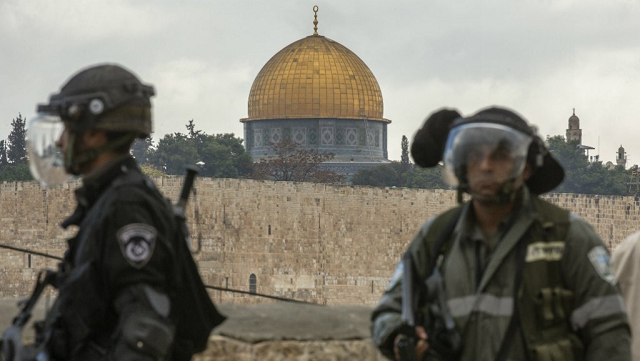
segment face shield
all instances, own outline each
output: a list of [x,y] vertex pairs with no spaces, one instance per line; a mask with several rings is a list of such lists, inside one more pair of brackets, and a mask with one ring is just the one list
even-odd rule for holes
[[532,140],[530,136],[512,128],[504,125],[493,123],[468,123],[453,128],[450,132],[446,143],[443,157],[445,169],[445,180],[450,186],[461,187],[463,191],[469,191],[470,184],[478,179],[469,179],[469,173],[479,174],[479,182],[500,184],[504,184],[508,181],[514,179],[523,172],[525,165],[529,146]]
[[64,124],[58,115],[43,113],[39,113],[36,117],[30,120],[27,126],[27,135],[26,144],[30,165],[30,171],[34,178],[40,182],[41,186],[45,187],[58,185],[63,183],[70,179],[71,175],[65,171],[64,158],[61,149],[56,146],[56,143],[62,134],[64,129]]

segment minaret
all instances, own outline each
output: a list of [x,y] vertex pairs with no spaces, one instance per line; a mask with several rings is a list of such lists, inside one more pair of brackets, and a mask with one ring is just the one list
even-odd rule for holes
[[575,114],[575,108],[573,108],[573,115],[569,118],[568,123],[569,127],[566,131],[566,138],[567,142],[572,141],[576,141],[580,144],[582,144],[582,131],[580,128],[580,120]]
[[618,150],[616,160],[617,165],[620,165],[624,167],[622,168],[626,168],[626,163],[627,159],[626,154],[624,147],[621,145]]

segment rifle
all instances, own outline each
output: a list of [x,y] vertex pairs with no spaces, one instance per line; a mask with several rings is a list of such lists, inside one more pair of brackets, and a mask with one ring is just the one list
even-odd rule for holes
[[402,303],[401,326],[398,333],[404,336],[398,341],[397,345],[400,361],[417,361],[416,348],[416,339],[415,328],[417,323],[416,316],[416,311],[418,298],[418,294],[414,289],[415,284],[414,281],[413,263],[410,255],[408,252],[403,255],[402,263],[403,267],[402,292]]
[[[38,360],[49,360],[45,351],[33,347],[26,347],[23,343],[23,331],[24,327],[32,316],[32,311],[43,291],[47,285],[53,285],[58,272],[51,270],[41,270],[38,274],[37,282],[31,297],[22,303],[22,307],[19,314],[12,320],[12,326],[4,332],[0,341],[1,347],[0,360],[5,361],[22,361],[32,359],[36,360],[36,353]],[[41,326],[36,325],[37,337],[42,337],[41,332]]]
[[190,252],[193,252],[193,248],[191,244],[191,240],[189,231],[186,225],[186,207],[198,170],[197,166],[189,165],[185,167],[187,173],[185,177],[177,204],[173,206],[173,212],[175,217],[179,220],[178,225],[184,237]]
[[417,361],[416,348],[416,339],[415,328],[418,323],[418,305],[422,299],[427,305],[427,311],[424,320],[425,329],[429,338],[429,344],[428,353],[445,360],[458,360],[462,350],[462,340],[448,307],[445,293],[443,280],[438,267],[442,259],[441,255],[431,274],[424,282],[415,282],[415,271],[412,258],[407,252],[403,257],[402,305],[401,326],[398,333],[405,336],[397,344],[401,361]]
[[428,307],[428,311],[426,319],[426,329],[429,336],[429,352],[446,360],[455,360],[459,359],[462,349],[462,340],[448,307],[444,287],[444,283],[439,268],[439,264],[442,260],[442,254],[439,258],[438,263],[434,268],[432,274],[425,280],[426,300]]

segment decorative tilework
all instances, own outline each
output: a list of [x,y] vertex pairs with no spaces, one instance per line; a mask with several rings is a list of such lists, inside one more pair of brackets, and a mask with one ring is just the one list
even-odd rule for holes
[[374,146],[375,142],[375,133],[373,130],[369,129],[367,131],[367,146]]
[[279,143],[282,139],[282,129],[280,128],[272,128],[270,134],[271,132],[271,136],[270,141],[275,144],[275,143]]
[[311,145],[317,145],[318,143],[317,128],[311,128],[309,129],[308,130],[308,143]]
[[291,140],[291,128],[287,127],[283,128],[283,135],[282,133],[283,140]]
[[333,145],[334,143],[334,128],[330,127],[321,127],[321,145]]
[[264,146],[268,146],[271,141],[271,134],[270,129],[264,129],[263,132],[263,144]]
[[357,146],[357,129],[355,128],[346,128],[346,145],[353,146]]
[[257,130],[254,130],[254,145],[255,147],[259,147],[263,146],[263,130],[259,129],[255,129]]
[[344,129],[342,128],[337,128],[336,131],[335,139],[336,141],[336,145],[343,145],[345,136],[344,135]]
[[297,128],[293,127],[293,133],[292,140],[297,143],[303,145],[307,143],[307,141],[306,128]]

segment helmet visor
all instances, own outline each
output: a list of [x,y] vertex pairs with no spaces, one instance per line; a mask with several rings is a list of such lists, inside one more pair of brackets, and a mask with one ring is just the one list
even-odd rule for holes
[[490,123],[469,123],[454,128],[450,131],[444,151],[445,181],[452,186],[457,186],[468,183],[467,174],[470,168],[489,164],[494,168],[492,176],[496,182],[505,182],[521,174],[525,165],[528,149],[532,140],[530,136],[512,128],[500,124]]
[[64,183],[72,177],[65,171],[64,160],[61,149],[56,146],[56,142],[60,137],[64,129],[64,124],[59,116],[45,113],[40,113],[28,123],[26,145],[29,159],[31,175],[40,182],[41,186],[46,187],[58,185]]

